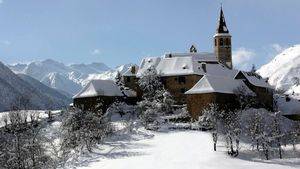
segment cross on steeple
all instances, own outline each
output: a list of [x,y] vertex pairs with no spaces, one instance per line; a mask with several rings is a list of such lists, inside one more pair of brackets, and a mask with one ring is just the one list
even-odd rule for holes
[[229,33],[229,31],[226,25],[226,23],[224,15],[222,8],[222,4],[221,3],[220,14],[219,20],[218,24],[216,32],[217,30],[217,33]]

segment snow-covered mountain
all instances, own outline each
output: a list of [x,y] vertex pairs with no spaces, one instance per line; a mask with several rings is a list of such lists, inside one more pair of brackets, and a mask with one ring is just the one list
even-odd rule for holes
[[1,88],[0,95],[0,111],[9,110],[14,107],[30,109],[58,109],[68,105],[71,100],[65,96],[54,90],[44,85],[38,81],[24,75],[19,76],[14,73],[6,66],[0,62],[0,90]]
[[38,80],[48,86],[63,92],[69,93],[70,95],[74,95],[80,91],[90,80],[95,79],[114,79],[117,73],[117,71],[124,72],[133,64],[128,64],[120,66],[114,69],[110,68],[103,63],[79,64],[75,64],[67,65],[50,59],[46,59],[48,60],[32,62],[27,64],[21,64],[9,65],[10,69],[17,73],[22,73],[30,76]]
[[299,45],[295,45],[285,50],[281,53],[276,56],[272,61],[267,64],[262,66],[257,72],[259,74],[264,78],[268,78],[268,82],[277,89],[280,89],[288,92],[289,93],[293,93],[300,94],[300,87],[299,83],[300,75],[300,43]]

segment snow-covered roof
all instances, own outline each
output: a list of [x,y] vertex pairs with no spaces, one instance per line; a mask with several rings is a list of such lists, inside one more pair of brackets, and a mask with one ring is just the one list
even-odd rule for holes
[[139,70],[137,72],[137,76],[142,76],[144,72],[148,70],[151,66],[156,67],[159,63],[161,59],[160,57],[146,57],[148,58],[144,58],[141,63]]
[[[123,76],[136,76],[137,73],[139,69],[140,68],[136,65],[134,65],[130,67],[123,73]],[[132,70],[134,67],[135,70],[134,71]]]
[[203,52],[200,52],[196,53],[168,53],[164,54],[163,58],[179,57],[192,57],[197,59],[198,60],[203,60],[216,61],[217,63],[217,59],[214,53]]
[[267,83],[266,79],[263,78],[250,72],[239,71],[235,76],[234,78],[236,78],[236,76],[240,73],[242,73],[251,84],[255,86],[268,88],[272,88],[272,86]]
[[99,96],[123,96],[122,92],[121,91],[114,81],[110,80],[91,80],[80,92],[73,97],[74,98],[92,97]]
[[252,91],[240,80],[235,80],[231,78],[214,76],[207,76],[205,75],[189,90],[184,94],[193,94],[212,93],[221,93],[234,94],[234,91],[239,88],[243,88],[246,93],[249,93],[249,95],[254,95],[253,91]]
[[218,63],[217,59],[213,53],[172,53],[166,54],[160,58],[147,58],[143,59],[142,63],[139,70],[137,74],[138,77],[142,75],[147,69],[151,66],[155,67],[157,72],[161,76],[168,76],[189,75],[193,74],[198,75],[208,75],[219,76],[232,77],[239,71],[229,69],[223,65]]
[[215,37],[220,36],[230,36],[230,37],[232,36],[228,33],[217,33],[213,36]]

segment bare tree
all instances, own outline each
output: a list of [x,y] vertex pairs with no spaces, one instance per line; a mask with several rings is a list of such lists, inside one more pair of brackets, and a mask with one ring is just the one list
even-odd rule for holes
[[[6,122],[5,126],[0,129],[0,152],[1,156],[0,161],[0,165],[4,168],[13,168],[22,169],[37,168],[35,169],[44,168],[55,168],[53,160],[50,156],[46,155],[46,151],[43,145],[44,143],[43,136],[41,133],[41,125],[33,121],[29,121],[29,115],[21,111],[16,111],[8,113],[10,114],[4,117]],[[37,117],[32,117],[32,119],[37,119]]]

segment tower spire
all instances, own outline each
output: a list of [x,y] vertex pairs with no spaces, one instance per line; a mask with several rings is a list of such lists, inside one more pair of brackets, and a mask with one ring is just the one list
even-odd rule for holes
[[229,33],[229,31],[226,25],[226,23],[222,7],[222,3],[221,2],[220,13],[219,20],[217,28],[216,33]]

